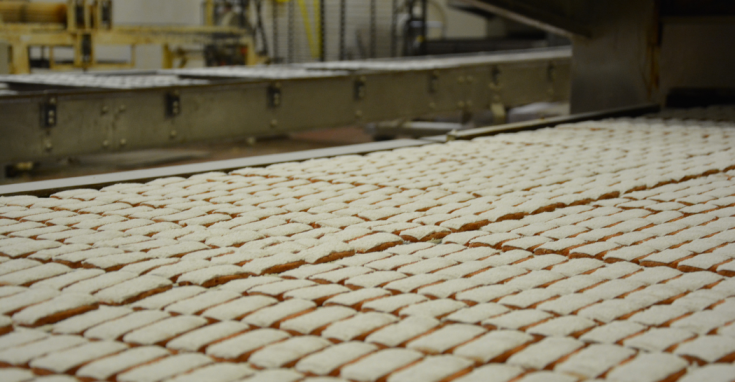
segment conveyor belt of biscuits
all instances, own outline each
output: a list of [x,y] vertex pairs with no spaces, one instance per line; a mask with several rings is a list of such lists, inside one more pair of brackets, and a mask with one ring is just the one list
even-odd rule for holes
[[50,374],[75,380],[158,381],[555,381],[600,380],[654,382],[730,381],[735,374],[735,139],[733,123],[668,119],[614,119],[449,143],[214,173],[58,193],[47,199],[21,195],[0,199],[0,381],[24,381]]

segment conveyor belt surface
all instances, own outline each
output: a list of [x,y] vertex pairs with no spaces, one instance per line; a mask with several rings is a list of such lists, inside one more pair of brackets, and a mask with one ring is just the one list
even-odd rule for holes
[[64,374],[71,380],[164,381],[481,381],[727,381],[735,374],[735,179],[734,124],[641,118],[579,123],[542,130],[380,152],[181,177],[163,178],[144,184],[120,184],[105,188],[65,191],[46,198],[23,196],[0,198],[0,322],[0,380],[28,380],[40,374]]
[[141,75],[105,75],[83,74],[31,74],[29,75],[18,75],[0,76],[0,82],[15,84],[45,85],[108,89],[130,89],[196,85],[207,84],[209,81],[196,79],[183,79],[171,74]]

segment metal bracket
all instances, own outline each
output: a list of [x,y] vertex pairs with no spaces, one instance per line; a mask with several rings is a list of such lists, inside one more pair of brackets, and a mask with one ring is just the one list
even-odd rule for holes
[[434,93],[438,92],[439,84],[439,77],[438,72],[435,71],[430,74],[429,79],[429,93]]
[[355,100],[361,100],[365,98],[366,94],[366,79],[365,77],[361,77],[355,81],[354,86],[354,96]]
[[43,127],[50,128],[56,126],[58,118],[57,109],[58,98],[54,95],[52,95],[47,97],[41,105],[41,124]]
[[166,110],[166,116],[172,118],[170,117],[175,117],[181,114],[181,103],[180,94],[177,90],[166,94],[165,104]]
[[276,83],[268,87],[267,91],[268,103],[269,108],[277,108],[281,106],[282,100],[282,93],[280,83]]

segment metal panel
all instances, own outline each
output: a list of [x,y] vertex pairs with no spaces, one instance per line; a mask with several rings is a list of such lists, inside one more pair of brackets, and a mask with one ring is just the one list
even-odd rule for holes
[[[55,127],[41,128],[40,109],[48,95],[42,94],[0,98],[0,134],[0,163],[11,163],[89,154],[168,146],[187,142],[255,136],[278,135],[298,131],[404,118],[409,119],[433,114],[487,110],[493,102],[513,106],[532,102],[566,100],[569,96],[569,79],[571,70],[568,49],[558,49],[522,54],[514,53],[504,60],[502,55],[494,55],[492,59],[481,62],[474,60],[444,68],[401,71],[357,71],[352,74],[321,78],[298,78],[250,81],[237,80],[229,82],[168,88],[118,90],[68,90],[51,92],[56,96],[58,117]],[[167,101],[173,93],[180,101],[179,114],[168,113]],[[356,97],[355,86],[358,82],[364,86],[364,96]],[[272,98],[275,88],[280,101],[274,105]]]
[[0,186],[0,196],[6,196],[22,194],[30,194],[40,196],[47,196],[63,190],[79,188],[100,188],[113,184],[129,182],[143,182],[164,177],[181,176],[188,176],[193,174],[217,171],[230,171],[247,167],[260,167],[280,163],[353,154],[363,154],[373,152],[426,145],[432,143],[426,141],[402,139],[402,140],[352,145],[333,148],[310,150],[284,154],[279,154],[187,165],[165,167],[161,168],[80,177],[55,180],[33,182],[4,186]]

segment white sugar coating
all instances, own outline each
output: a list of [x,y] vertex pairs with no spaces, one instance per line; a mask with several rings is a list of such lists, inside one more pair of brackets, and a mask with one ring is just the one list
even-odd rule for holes
[[80,368],[76,374],[81,377],[91,378],[101,380],[105,380],[114,375],[135,366],[139,365],[170,355],[170,353],[163,348],[152,346],[146,346],[144,347],[136,347],[118,354],[92,362]]
[[267,307],[261,309],[243,318],[242,322],[261,327],[269,327],[283,319],[293,315],[307,311],[316,307],[315,303],[311,301],[296,299],[292,299]]
[[444,280],[447,278],[434,274],[419,274],[391,282],[385,285],[385,289],[397,291],[404,293],[408,293],[421,287],[439,282]]
[[395,324],[390,325],[371,334],[366,338],[366,342],[376,343],[390,347],[394,347],[422,334],[426,333],[440,324],[438,320],[427,317],[408,317]]
[[548,290],[560,295],[567,295],[603,282],[605,279],[596,276],[588,275],[576,275],[553,283],[546,288]]
[[[485,285],[496,284],[514,277],[526,274],[529,271],[524,268],[516,266],[500,265],[501,266],[496,266],[480,273],[473,275],[470,279]],[[483,261],[484,264],[490,261]]]
[[625,296],[625,300],[633,302],[639,305],[641,308],[647,306],[664,301],[671,298],[676,297],[686,292],[686,289],[678,288],[664,284],[657,284],[648,286],[641,290],[635,291]]
[[21,325],[32,326],[38,323],[38,322],[55,314],[64,312],[85,306],[91,308],[96,302],[94,298],[88,294],[66,293],[47,301],[28,307],[17,313],[12,316],[13,321]]
[[31,285],[31,288],[50,288],[58,290],[80,281],[89,279],[100,275],[104,273],[104,271],[96,269],[77,269],[67,273],[37,282]]
[[166,380],[172,382],[196,382],[204,380],[212,382],[230,382],[238,380],[245,377],[250,376],[257,372],[249,366],[244,364],[218,363],[219,364],[210,365],[194,370],[193,372],[182,374],[172,379]]
[[231,265],[217,265],[186,273],[180,276],[177,280],[178,283],[182,283],[187,282],[198,285],[202,285],[210,281],[220,277],[236,275],[244,273],[244,271],[239,267]]
[[448,355],[428,357],[416,364],[391,375],[388,379],[388,382],[414,381],[417,380],[438,382],[471,366],[474,362],[465,359]]
[[340,241],[329,241],[303,251],[300,254],[301,258],[305,261],[312,264],[331,255],[339,253],[348,253],[352,251],[352,246]]
[[202,314],[203,317],[213,318],[221,321],[234,319],[238,318],[262,308],[278,303],[276,299],[264,296],[250,296],[241,298],[215,306],[206,310]]
[[0,299],[0,314],[4,314],[15,311],[21,308],[52,299],[60,294],[58,291],[46,288],[39,288],[37,289],[30,289],[23,292],[11,295]]
[[578,377],[550,371],[534,371],[523,376],[522,378],[518,379],[518,382],[578,382]]
[[0,275],[4,275],[26,269],[36,267],[42,265],[42,263],[34,260],[24,259],[18,259],[14,260],[11,260],[4,263],[0,264]]
[[523,369],[519,367],[502,364],[490,364],[474,369],[471,373],[454,380],[457,382],[507,382],[513,379],[523,373]]
[[552,315],[542,311],[530,309],[526,309],[524,310],[520,310],[512,311],[506,314],[484,320],[481,324],[486,325],[492,325],[499,328],[514,329],[518,329],[533,324],[537,323],[552,317]]
[[611,299],[638,289],[644,288],[645,284],[642,282],[638,282],[627,279],[618,279],[605,282],[586,290],[581,294],[598,299]]
[[248,361],[258,367],[265,368],[276,368],[281,367],[286,364],[297,360],[307,355],[322,349],[331,345],[331,342],[319,337],[313,336],[301,336],[290,338],[282,342],[269,345],[257,351],[251,355]]
[[458,262],[444,258],[433,258],[419,261],[415,263],[403,266],[397,269],[400,272],[411,275],[417,274],[428,273],[444,268],[457,264]]
[[671,305],[677,307],[682,307],[690,311],[699,311],[713,304],[726,298],[727,294],[720,291],[706,289],[692,292],[675,300]]
[[710,272],[701,271],[699,272],[687,272],[681,276],[665,282],[665,285],[673,288],[690,291],[694,291],[709,285],[712,285],[725,278],[723,276]]
[[113,320],[107,321],[84,332],[84,336],[91,339],[110,340],[114,340],[126,333],[136,329],[170,317],[170,315],[166,313],[158,311],[140,311]]
[[88,342],[83,338],[76,336],[63,335],[61,336],[51,336],[40,340],[0,351],[0,362],[13,365],[23,365],[34,359],[49,353],[63,350],[79,346]]
[[533,305],[550,299],[557,296],[557,294],[550,290],[539,288],[524,290],[518,293],[501,298],[498,303],[509,306],[520,308],[527,308]]
[[127,334],[123,338],[124,342],[142,345],[152,345],[189,331],[207,324],[208,321],[204,318],[192,316],[177,316],[162,320],[147,326],[133,331]]
[[551,363],[556,361],[562,357],[573,352],[578,349],[584,346],[583,342],[567,337],[548,337],[537,343],[533,344],[513,355],[507,360],[508,364],[539,370],[544,368]]
[[22,270],[0,276],[0,285],[24,285],[32,283],[36,281],[50,278],[55,276],[62,275],[71,271],[71,269],[65,265],[54,263],[48,263],[40,266]]
[[703,253],[682,261],[678,263],[679,266],[686,267],[690,267],[698,269],[706,270],[716,265],[731,261],[731,257],[721,254],[707,253]]
[[[418,256],[422,258],[431,258],[443,256],[464,250],[467,247],[457,244],[440,244],[424,249],[420,250],[412,254],[415,256]],[[396,248],[401,248],[400,246]]]
[[[0,249],[0,253],[13,258],[31,254],[38,251],[60,247],[61,243],[51,240],[29,240],[13,244],[3,245]],[[21,223],[12,227],[17,227],[27,223]],[[52,235],[50,232],[45,235]]]
[[321,307],[316,309],[316,310],[282,322],[279,327],[280,329],[303,334],[309,334],[319,328],[332,323],[352,316],[356,313],[353,309],[337,306],[332,306],[330,307]]
[[29,366],[33,368],[42,369],[58,373],[64,373],[71,369],[94,360],[100,358],[126,350],[128,346],[119,342],[101,341],[93,342],[70,349],[52,353],[34,360],[30,362]]
[[6,382],[21,382],[28,381],[34,378],[35,374],[29,370],[25,369],[17,368],[2,368],[0,371],[0,379]]
[[560,280],[567,277],[559,273],[545,270],[540,270],[538,271],[531,271],[530,273],[516,277],[506,283],[507,286],[524,290],[543,285],[555,281]]
[[308,300],[316,300],[333,296],[338,294],[350,292],[349,288],[340,285],[332,284],[328,284],[326,285],[320,285],[299,289],[293,290],[284,294],[284,298],[298,298]]
[[93,295],[100,302],[110,304],[121,304],[128,300],[144,293],[169,286],[173,283],[167,279],[155,276],[145,275],[126,281],[108,288],[101,290]]
[[540,270],[567,261],[567,258],[564,256],[552,254],[549,254],[541,256],[536,256],[520,262],[516,264],[529,270]]
[[674,354],[681,355],[692,356],[709,363],[713,363],[724,357],[729,355],[735,352],[735,343],[731,337],[716,335],[708,335],[699,337],[691,341],[685,342],[681,344],[674,350]]
[[251,377],[245,379],[242,381],[253,382],[268,382],[272,381],[287,382],[294,382],[298,380],[302,380],[303,376],[302,374],[290,369],[271,369],[269,370],[265,370],[258,373]]
[[421,353],[415,351],[403,349],[385,349],[367,356],[356,362],[342,368],[340,375],[345,378],[362,382],[373,382],[397,369],[412,363],[422,358]]
[[45,338],[49,337],[49,335],[43,331],[33,330],[22,330],[20,331],[14,331],[4,335],[0,337],[0,351],[2,351],[32,342],[41,340]]
[[76,293],[93,293],[103,289],[132,279],[138,276],[134,273],[121,271],[109,272],[90,279],[84,280],[69,286],[63,289],[64,294],[71,292]]
[[422,260],[414,255],[396,255],[368,263],[364,266],[377,270],[381,270],[385,271],[395,269],[403,265],[415,263]]
[[528,329],[527,332],[533,334],[537,334],[545,336],[554,336],[559,337],[568,336],[574,333],[589,329],[597,325],[593,321],[585,318],[574,316],[561,316],[563,317],[554,318],[550,320],[534,326]]
[[204,268],[211,266],[211,262],[204,260],[184,260],[177,263],[171,265],[163,266],[157,268],[147,273],[147,275],[158,276],[166,278],[172,278],[180,275],[184,273]]
[[366,288],[376,287],[394,281],[408,277],[404,274],[396,271],[378,271],[349,278],[345,281],[345,285]]
[[399,320],[394,315],[370,312],[358,314],[345,320],[333,323],[325,330],[321,334],[323,337],[343,341],[348,341],[395,322]]
[[672,328],[676,328],[703,335],[714,329],[724,325],[728,322],[732,321],[732,313],[728,312],[722,312],[703,310],[673,322],[671,325]]
[[376,233],[351,241],[349,244],[358,252],[364,253],[383,245],[398,244],[403,243],[403,240],[398,236],[393,234],[387,233]]
[[316,285],[316,283],[308,280],[284,280],[276,282],[258,285],[247,290],[249,294],[263,294],[271,296],[277,296],[285,293],[289,291],[307,287]]
[[180,300],[164,308],[164,311],[182,314],[194,314],[206,309],[235,299],[241,297],[241,295],[233,291],[221,290],[208,290],[204,293],[196,295],[187,299]]
[[467,358],[479,363],[486,363],[491,360],[523,345],[532,341],[534,336],[519,331],[509,330],[494,330],[472,341],[458,347],[454,349],[453,354],[459,356]]
[[493,303],[481,303],[470,307],[461,309],[443,318],[444,321],[450,321],[471,324],[476,324],[486,319],[503,314],[511,310],[502,305]]
[[649,382],[656,382],[664,380],[667,377],[687,367],[688,363],[683,359],[674,355],[663,353],[640,353],[636,358],[610,371],[606,376],[606,380],[626,382],[630,381]]
[[111,307],[101,306],[100,308],[83,314],[74,316],[54,324],[52,331],[57,334],[81,334],[86,330],[101,323],[115,319],[129,314],[133,312],[131,309],[123,307]]
[[449,299],[437,299],[412,305],[402,309],[399,312],[401,316],[417,316],[438,317],[443,316],[466,307],[467,305],[461,302]]
[[732,380],[732,376],[735,372],[735,365],[721,364],[711,364],[690,371],[678,381],[685,382],[710,381],[711,382],[728,382]]
[[165,345],[168,349],[181,350],[195,352],[206,345],[216,341],[247,330],[249,326],[240,322],[230,321],[225,321],[203,327],[180,336],[170,341]]
[[660,326],[667,322],[675,319],[691,312],[691,310],[682,306],[661,305],[657,305],[635,314],[629,318],[630,321],[640,323],[649,326]]
[[618,262],[613,264],[606,264],[606,266],[598,269],[591,273],[591,275],[605,279],[616,279],[621,277],[627,275],[634,273],[643,268],[638,265],[632,263],[626,262]]
[[374,252],[363,254],[359,254],[341,259],[333,263],[342,266],[360,266],[379,260],[394,256],[394,254],[388,251],[383,251],[379,252]]
[[565,263],[557,265],[551,268],[552,271],[557,272],[563,274],[567,276],[573,276],[606,266],[603,262],[595,259],[584,258],[582,259],[573,259]]
[[442,282],[442,283],[430,285],[419,289],[417,293],[438,298],[447,298],[456,293],[458,293],[481,285],[478,281],[467,279],[454,279]]
[[216,357],[227,359],[234,359],[239,357],[244,354],[249,353],[266,345],[275,342],[288,338],[289,334],[283,331],[272,329],[259,329],[239,335],[207,347],[206,354]]
[[617,365],[636,354],[634,350],[615,345],[601,344],[599,345],[592,345],[576,353],[555,367],[554,370],[574,375],[581,376],[588,378],[594,378],[599,376],[611,368]]
[[362,310],[371,310],[389,313],[397,310],[403,307],[419,303],[428,300],[425,296],[414,294],[400,294],[398,295],[376,299],[377,300],[370,301],[362,305]]
[[625,346],[652,352],[658,351],[662,351],[673,345],[688,339],[694,337],[694,334],[685,330],[673,328],[653,328],[641,334],[629,338],[624,341]]
[[450,324],[408,343],[407,348],[421,351],[430,354],[440,354],[451,348],[468,341],[487,331],[483,328],[475,325],[459,324]]
[[296,279],[305,279],[315,275],[328,272],[337,269],[341,268],[341,266],[333,263],[326,263],[322,264],[309,264],[303,265],[294,269],[279,274],[281,278]]
[[150,296],[131,305],[133,308],[152,309],[160,309],[171,304],[205,292],[206,289],[196,286],[186,286],[184,287],[179,287],[171,289],[163,293]]
[[176,263],[180,260],[176,258],[172,258],[154,259],[156,258],[148,260],[139,262],[131,264],[126,266],[121,269],[122,272],[126,272],[133,273],[137,275],[140,275],[158,267]]
[[369,300],[390,295],[390,292],[379,288],[364,288],[351,292],[334,296],[329,299],[325,302],[325,305],[338,305],[351,306]]
[[116,380],[122,382],[153,382],[162,380],[209,364],[213,362],[209,357],[199,354],[183,354],[172,356],[156,362],[137,367],[118,375]]
[[501,284],[499,285],[494,285],[484,286],[457,293],[455,297],[457,300],[478,303],[488,302],[519,291],[521,289],[508,286],[508,285]]
[[341,366],[360,357],[364,356],[377,350],[376,346],[359,342],[347,342],[341,344],[329,347],[323,350],[303,358],[295,365],[295,369],[304,373],[310,373],[318,375],[325,375],[329,374]]
[[220,289],[234,291],[239,293],[243,293],[257,286],[272,283],[284,280],[282,278],[275,276],[259,276],[257,277],[251,277],[244,279],[234,280],[227,283],[221,286]]
[[29,289],[25,287],[15,286],[0,286],[0,298],[14,295],[28,290]]

